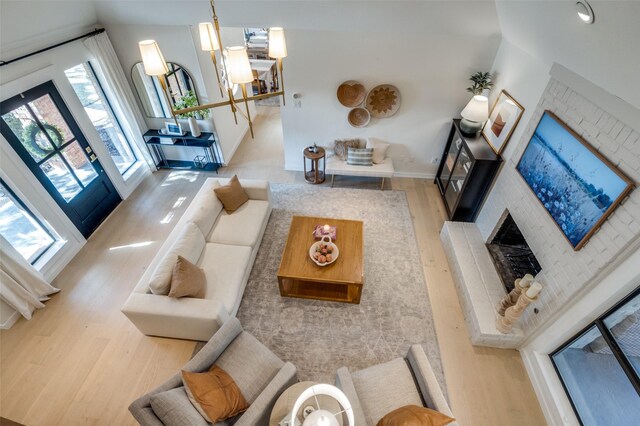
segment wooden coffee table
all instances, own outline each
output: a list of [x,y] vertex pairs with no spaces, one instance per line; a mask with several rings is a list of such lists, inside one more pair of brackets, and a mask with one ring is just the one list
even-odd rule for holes
[[[294,216],[292,220],[286,245],[277,275],[281,296],[344,302],[358,304],[360,300],[364,282],[363,235],[363,223],[359,221],[312,217]],[[309,256],[309,248],[316,241],[312,233],[314,226],[327,224],[337,227],[337,238],[335,242],[339,249],[339,258],[331,264],[326,266],[319,266],[314,263]]]

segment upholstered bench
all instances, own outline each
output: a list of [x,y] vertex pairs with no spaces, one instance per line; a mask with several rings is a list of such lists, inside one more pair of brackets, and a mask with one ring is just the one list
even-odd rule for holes
[[390,144],[385,143],[374,138],[370,138],[366,141],[358,141],[358,148],[373,147],[374,151],[380,146],[384,146],[378,156],[378,161],[376,161],[376,155],[374,152],[374,162],[370,165],[353,165],[340,158],[338,151],[339,149],[337,145],[340,141],[336,141],[336,146],[333,153],[326,161],[326,174],[331,174],[331,185],[333,188],[334,180],[336,175],[381,178],[381,190],[384,189],[385,178],[392,178],[395,172],[392,159],[385,156],[386,151]]
[[352,176],[369,177],[382,178],[381,185],[381,189],[384,189],[384,185],[385,179],[393,177],[394,173],[394,166],[391,158],[385,158],[382,164],[374,164],[371,166],[360,166],[350,165],[345,161],[341,160],[336,157],[332,157],[327,159],[326,168],[326,174],[332,174],[331,185],[332,187],[334,183],[335,175]]

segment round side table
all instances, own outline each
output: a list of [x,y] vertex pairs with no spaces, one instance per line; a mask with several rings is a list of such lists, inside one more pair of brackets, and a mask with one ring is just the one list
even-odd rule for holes
[[325,182],[325,149],[317,146],[317,152],[311,152],[308,147],[303,150],[304,172],[304,177],[307,182],[313,184],[319,184]]
[[[319,383],[311,381],[305,381],[294,384],[283,392],[277,400],[271,413],[269,426],[279,426],[281,422],[286,416],[290,416],[294,405],[299,396],[308,388]],[[325,396],[320,396],[319,401],[322,405],[323,408],[329,408],[336,412],[340,412],[340,405],[334,400]],[[342,424],[341,419],[340,419],[338,424]],[[315,405],[310,403],[309,405]]]

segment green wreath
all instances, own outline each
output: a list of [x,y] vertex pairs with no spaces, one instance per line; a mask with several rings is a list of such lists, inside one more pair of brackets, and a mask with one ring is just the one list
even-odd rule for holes
[[[39,143],[37,136],[43,130],[34,122],[30,122],[23,131],[23,143],[29,152],[33,154],[37,157],[44,157],[54,150],[49,144],[48,140],[43,144]],[[59,146],[63,144],[64,140],[62,133],[58,127],[52,124],[44,123],[43,126],[49,137],[54,140],[55,145]]]

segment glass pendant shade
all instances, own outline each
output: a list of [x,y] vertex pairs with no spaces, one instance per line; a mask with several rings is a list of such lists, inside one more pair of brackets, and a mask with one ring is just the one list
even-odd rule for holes
[[247,53],[246,47],[242,46],[227,47],[227,58],[228,60],[227,65],[230,79],[233,84],[244,84],[251,83],[254,79]]
[[283,58],[287,56],[287,52],[285,39],[284,32],[283,28],[279,27],[269,28],[269,57],[274,58]]
[[152,76],[165,75],[169,70],[158,45],[155,40],[146,40],[139,42],[139,47],[145,72],[147,75]]
[[477,122],[483,122],[487,120],[489,115],[488,108],[488,98],[484,96],[479,95],[475,95],[469,102],[466,107],[462,110],[461,115],[464,118],[470,121]]
[[212,23],[199,23],[199,29],[201,48],[204,51],[216,51],[220,49],[216,34]]

